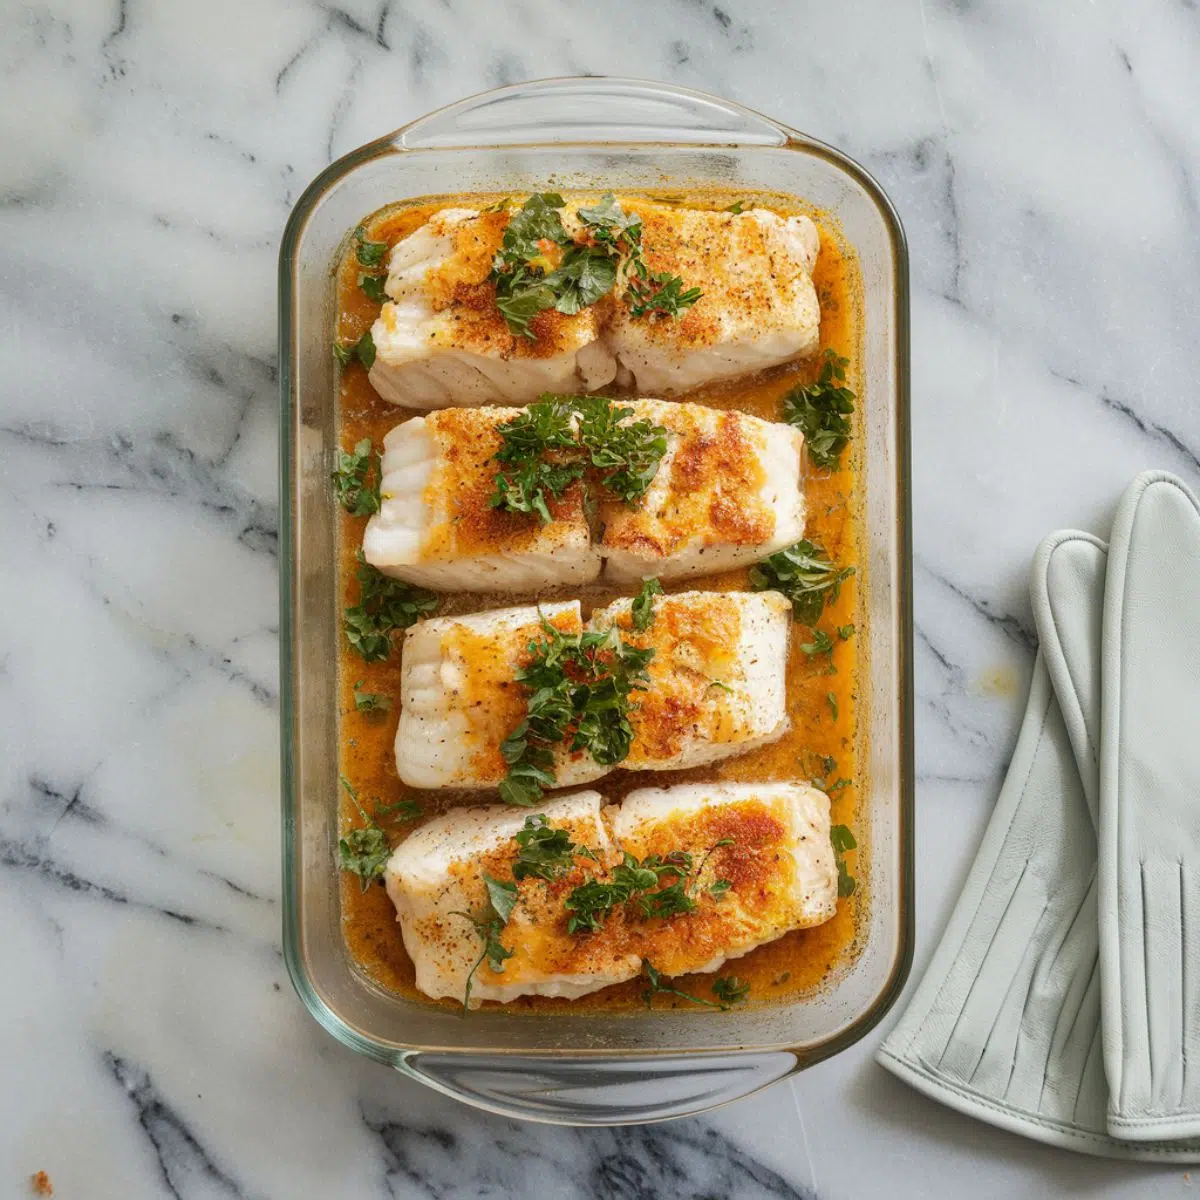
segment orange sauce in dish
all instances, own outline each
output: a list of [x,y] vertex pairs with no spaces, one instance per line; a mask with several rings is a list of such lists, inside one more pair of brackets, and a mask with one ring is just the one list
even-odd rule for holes
[[[860,440],[853,437],[835,473],[806,468],[807,538],[821,544],[835,563],[857,566],[820,619],[820,627],[834,637],[833,674],[829,655],[808,656],[800,648],[813,634],[807,626],[792,624],[786,700],[793,727],[780,741],[719,763],[679,772],[614,771],[593,785],[613,804],[636,788],[712,781],[849,780],[832,791],[832,823],[850,826],[861,846],[846,855],[847,868],[859,880],[855,894],[839,901],[836,916],[822,925],[790,933],[726,964],[719,973],[750,983],[749,1006],[793,1002],[813,992],[853,959],[870,896],[869,847],[862,836],[858,799],[865,789],[867,722],[858,700],[865,675],[861,508],[858,497]],[[400,634],[387,661],[365,664],[338,632],[339,766],[368,808],[416,799],[424,812],[417,822],[380,821],[396,844],[420,822],[456,806],[499,803],[488,791],[418,791],[398,781],[392,748],[399,716]],[[805,211],[820,227],[821,247],[813,276],[821,306],[820,345],[848,358],[847,384],[858,393],[857,408],[868,402],[861,379],[861,277],[856,256],[831,218],[785,197],[754,197],[755,205],[785,214]],[[408,1000],[454,1006],[454,1000],[431,1001],[415,988],[413,968],[404,948],[394,910],[382,885],[362,890],[357,876],[341,875],[342,927],[351,962],[377,985]],[[778,421],[785,392],[815,379],[821,359],[817,357],[745,378],[700,387],[678,398]],[[367,437],[379,448],[387,431],[418,413],[384,402],[369,384],[366,370],[355,361],[340,373],[337,425],[338,443],[347,449]],[[636,589],[616,590],[601,583],[525,593],[443,593],[439,617],[545,600],[581,598],[584,615]],[[358,287],[359,266],[351,242],[336,269],[337,339],[350,343],[371,327],[380,309]],[[369,239],[394,244],[442,208],[465,205],[482,208],[502,198],[498,195],[445,198],[384,209],[363,223]],[[644,980],[637,979],[573,1000],[525,996],[504,1006],[510,1011],[567,1012],[641,1010]],[[365,522],[339,509],[338,609],[357,604],[356,559]],[[748,589],[746,569],[666,583],[666,591]],[[353,701],[355,688],[392,697],[394,707],[384,712],[358,712]],[[672,979],[676,988],[709,998],[713,974]],[[686,197],[689,207],[726,208],[738,196],[706,192]],[[343,828],[361,823],[352,804],[340,797]],[[693,1007],[685,1001],[660,994],[654,1007]],[[856,633],[844,641],[833,630],[853,623]]]

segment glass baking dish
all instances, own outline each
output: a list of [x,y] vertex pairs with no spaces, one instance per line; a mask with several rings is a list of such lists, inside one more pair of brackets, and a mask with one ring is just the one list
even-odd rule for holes
[[[284,233],[280,254],[281,472],[281,701],[284,853],[284,948],[294,986],[316,1019],[343,1043],[461,1100],[513,1116],[562,1123],[611,1125],[695,1113],[739,1097],[846,1048],[878,1022],[901,990],[910,963],[913,925],[913,790],[908,388],[909,378],[908,270],[904,237],[897,216],[879,186],[845,155],[735,104],[664,84],[610,78],[545,80],[491,91],[434,113],[341,158],[317,177],[297,202]],[[351,964],[342,935],[336,858],[337,805],[335,512],[328,483],[335,447],[335,378],[330,346],[335,304],[333,268],[345,236],[364,216],[400,199],[467,192],[527,192],[541,190],[651,191],[678,187],[794,195],[833,215],[858,255],[863,278],[862,407],[863,600],[868,634],[860,709],[870,728],[858,825],[870,884],[854,960],[815,994],[793,1003],[724,1013],[666,1011],[641,1014],[458,1012],[406,1001],[376,986]]]

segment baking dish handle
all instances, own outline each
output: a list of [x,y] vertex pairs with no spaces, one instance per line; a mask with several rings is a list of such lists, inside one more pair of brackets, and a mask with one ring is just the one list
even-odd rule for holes
[[483,93],[436,111],[397,131],[392,140],[398,150],[580,142],[649,142],[731,145],[783,145],[791,132],[749,109],[703,93],[656,82],[608,77],[577,77],[534,81]]
[[698,1113],[743,1097],[793,1073],[799,1066],[796,1054],[781,1052],[678,1056],[576,1058],[491,1056],[413,1052],[396,1065],[403,1073],[459,1101],[508,1117],[562,1125],[599,1126],[642,1123]]

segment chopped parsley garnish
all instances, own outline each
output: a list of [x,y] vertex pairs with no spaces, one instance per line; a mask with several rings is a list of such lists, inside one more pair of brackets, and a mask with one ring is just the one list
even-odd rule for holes
[[837,701],[835,694],[830,690],[826,697],[831,713],[833,721],[837,722],[839,713]]
[[651,272],[644,260],[642,242],[642,221],[636,214],[625,214],[610,192],[596,206],[578,210],[578,216],[587,225],[592,236],[599,244],[610,248],[614,254],[625,254],[627,258],[624,299],[633,317],[652,315],[677,317],[684,309],[694,304],[703,295],[699,288],[685,288],[682,278],[666,272]]
[[651,1009],[654,996],[659,994],[672,995],[696,1004],[714,1008],[723,1008],[719,1002],[713,1001],[684,992],[663,981],[665,977],[646,959],[642,964],[646,973],[648,986],[641,995],[647,1007]]
[[641,218],[636,214],[626,214],[616,201],[612,193],[607,193],[595,206],[578,209],[577,216],[587,225],[592,238],[598,243],[612,248],[613,252],[641,256]]
[[614,870],[612,877],[607,880],[592,879],[572,890],[565,900],[565,906],[570,914],[567,925],[568,933],[589,932],[599,932],[610,912],[630,901],[635,890],[628,874],[629,868],[619,865]]
[[[336,465],[331,474],[337,499],[348,512],[357,517],[368,516],[380,510],[380,489],[381,469],[370,439],[365,437],[355,445],[352,451],[338,450],[336,457]],[[374,477],[368,482],[369,475]]]
[[541,243],[548,242],[559,247],[570,245],[571,239],[563,226],[558,211],[565,201],[556,193],[533,194],[510,218],[502,239],[501,248],[494,258],[490,278],[495,284],[497,306],[513,334],[531,339],[536,337],[529,323],[542,311],[555,307],[559,297],[546,278],[550,262]]
[[750,570],[750,580],[753,590],[777,590],[791,600],[795,620],[814,626],[827,601],[836,601],[842,582],[856,572],[853,566],[839,567],[831,562],[822,547],[806,539],[773,554]]
[[631,692],[644,689],[653,649],[638,649],[625,645],[616,629],[565,634],[542,617],[543,640],[529,642],[529,663],[517,671],[516,679],[529,693],[526,716],[500,746],[509,773],[499,787],[501,798],[512,805],[531,805],[541,797],[543,787],[554,785],[554,748],[565,744],[571,752],[586,751],[599,765],[612,765],[627,758],[634,733],[628,718]]
[[513,956],[513,951],[507,949],[499,939],[517,902],[518,896],[516,883],[498,881],[483,871],[483,877],[488,899],[483,912],[477,915],[461,912],[451,914],[462,916],[471,923],[476,933],[484,941],[483,949],[468,975],[464,991],[463,1008],[465,1013],[468,1008],[474,977],[480,966],[486,960],[491,970],[497,973],[503,972],[505,961]]
[[359,225],[354,232],[354,236],[356,243],[356,257],[359,264],[366,267],[375,267],[381,263],[388,250],[388,243],[368,240],[363,226]]
[[563,225],[558,211],[564,206],[563,197],[556,193],[535,193],[511,217],[503,235],[501,248],[493,263],[493,273],[502,273],[514,270],[544,257],[541,243],[546,240],[559,246],[568,246],[572,240]]
[[822,630],[814,629],[812,641],[808,643],[801,643],[800,648],[805,655],[810,658],[833,653],[834,643],[827,633]]
[[742,213],[744,209],[743,203],[740,200],[735,202],[726,208],[725,211],[731,214],[737,215]]
[[495,478],[496,490],[489,499],[490,506],[520,513],[537,513],[545,524],[553,520],[547,501],[557,499],[584,474],[584,466],[578,459],[579,445],[576,431],[574,397],[547,394],[511,420],[498,427],[503,445],[493,458],[503,465]]
[[819,790],[826,791],[826,779],[837,769],[837,760],[833,755],[819,756],[806,752],[800,758],[802,768],[810,776],[812,784]]
[[511,215],[489,277],[496,287],[496,305],[513,335],[534,340],[533,319],[548,308],[572,316],[614,290],[622,255],[628,261],[626,298],[634,315],[676,315],[700,297],[699,289],[683,289],[683,281],[675,275],[650,273],[642,257],[640,217],[624,212],[609,193],[595,206],[582,208],[576,213],[585,226],[591,242],[577,242],[565,229],[560,214],[565,202],[558,193],[536,193]]
[[556,310],[568,315],[576,314],[583,308],[592,304],[611,291],[616,281],[617,260],[602,249],[576,245],[567,251],[560,266],[545,277],[544,285],[554,293]]
[[[642,919],[667,919],[696,910],[695,890],[711,855],[720,847],[733,844],[733,837],[723,837],[710,847],[696,868],[692,855],[685,851],[674,851],[664,856],[652,855],[640,861],[626,851],[622,862],[614,867],[607,878],[589,880],[570,891],[564,903],[570,914],[567,925],[568,933],[597,932],[615,909],[632,903]],[[733,885],[727,880],[716,880],[709,890],[714,899],[719,899]],[[672,883],[664,883],[666,877],[672,877]]]
[[644,631],[650,627],[654,620],[654,596],[665,594],[662,586],[657,578],[650,577],[643,580],[638,596],[632,601],[631,610],[631,621],[633,629],[637,631]]
[[344,609],[343,622],[345,634],[352,647],[368,662],[384,660],[388,657],[391,646],[391,632],[409,627],[422,617],[435,611],[440,603],[437,595],[385,575],[364,561],[360,550],[356,575],[360,588],[359,604]]
[[655,892],[646,893],[637,897],[637,904],[643,917],[664,919],[694,911],[697,905],[687,893],[685,885],[681,879],[676,882]]
[[809,459],[818,468],[837,469],[841,455],[851,436],[850,414],[854,412],[855,393],[844,385],[847,359],[827,348],[817,380],[813,384],[795,387],[784,396],[783,419],[803,431]]
[[531,323],[538,314],[554,306],[555,298],[553,292],[537,280],[531,282],[527,272],[522,267],[507,291],[501,292],[498,287],[496,305],[512,333],[532,340],[536,338]]
[[333,353],[338,362],[343,366],[348,366],[355,358],[368,370],[373,366],[376,356],[376,349],[369,329],[356,341],[351,343],[335,342],[333,346]]
[[520,851],[512,868],[513,879],[521,880],[530,876],[551,882],[572,870],[576,856],[594,860],[596,856],[590,848],[572,842],[566,829],[550,826],[545,815],[539,813],[526,818],[523,828],[514,837]]
[[699,287],[684,289],[682,278],[663,272],[646,272],[630,277],[625,297],[630,306],[631,316],[638,317],[648,315],[678,317],[683,310],[695,304],[703,296]]
[[750,990],[750,984],[741,980],[735,975],[718,977],[712,985],[712,990],[724,1006],[729,1007],[745,1002]]
[[853,894],[856,889],[856,880],[848,871],[843,857],[845,853],[857,848],[856,840],[848,827],[844,825],[832,825],[830,832],[831,842],[834,850],[838,874],[838,897],[847,897]]
[[665,982],[663,974],[647,960],[643,964],[646,974],[648,986],[643,992],[643,999],[647,1007],[652,1007],[653,997],[658,994],[671,995],[695,1004],[727,1011],[734,1005],[745,1002],[751,986],[733,975],[718,977],[710,988],[718,1000],[714,1001],[682,991]]
[[854,623],[849,624],[837,627],[837,634],[840,640],[847,641],[854,636],[856,629]]
[[356,710],[362,712],[389,711],[392,706],[391,698],[384,694],[364,691],[359,690],[364,680],[358,680],[355,685],[353,695]]
[[339,776],[340,783],[350,797],[365,824],[348,832],[346,836],[339,839],[338,848],[339,869],[360,877],[362,891],[367,891],[370,885],[382,876],[391,848],[387,835],[378,823],[378,817],[397,812],[402,820],[413,819],[421,815],[421,806],[412,800],[403,800],[388,806],[376,806],[373,816],[368,814],[360,801],[356,791],[345,776]]
[[401,821],[415,820],[423,814],[423,808],[419,801],[408,799],[403,799],[388,805],[377,806],[375,810],[376,817],[394,815]]
[[490,506],[518,513],[536,513],[545,524],[553,519],[549,505],[591,469],[603,490],[629,503],[639,498],[650,485],[667,448],[667,430],[646,420],[627,421],[634,411],[602,397],[546,395],[515,417],[497,428],[503,443],[493,458],[501,465],[495,478],[496,490],[489,499]]
[[599,472],[602,486],[615,497],[629,503],[638,499],[648,490],[667,451],[667,430],[646,419],[627,420],[635,414],[633,409],[612,402],[605,397],[585,396],[574,399],[579,416],[579,438],[588,455],[591,466]]
[[385,290],[386,276],[363,273],[359,273],[358,278],[358,284],[360,288],[369,299],[376,303],[382,304],[390,299]]

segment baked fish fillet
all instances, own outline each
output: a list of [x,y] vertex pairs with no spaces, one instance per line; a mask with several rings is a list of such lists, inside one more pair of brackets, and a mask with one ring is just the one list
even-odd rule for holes
[[[429,997],[464,1000],[469,975],[484,951],[483,941],[465,914],[483,915],[489,900],[482,874],[504,883],[512,882],[512,865],[519,849],[513,838],[523,827],[530,810],[498,806],[454,809],[418,828],[391,854],[384,876],[388,893],[396,908],[405,946],[414,965],[416,986]],[[525,994],[574,998],[637,975],[642,960],[627,950],[615,922],[608,936],[588,938],[566,933],[565,894],[619,858],[601,816],[602,796],[590,790],[554,799],[540,810],[552,827],[565,829],[572,841],[591,850],[597,861],[577,857],[570,872],[550,882],[533,876],[517,882],[517,901],[499,937],[511,955],[496,972],[483,960],[472,978],[470,1005],[475,1008],[481,1000],[508,1001]]]
[[622,850],[640,859],[682,851],[691,854],[696,874],[686,886],[697,907],[692,912],[626,925],[627,944],[665,976],[715,971],[725,963],[792,930],[821,924],[835,914],[838,896],[838,874],[830,837],[830,800],[825,794],[804,783],[686,784],[666,789],[643,789],[629,793],[619,808],[608,810],[612,835]]
[[805,505],[800,475],[803,435],[792,426],[768,422],[746,414],[690,404],[643,398],[629,403],[637,419],[647,419],[668,429],[668,449],[647,492],[633,505],[612,501],[600,504],[600,553],[606,558],[606,576],[615,582],[630,582],[653,575],[666,580],[722,571],[759,560],[801,539],[805,525]]
[[532,590],[563,583],[583,584],[597,578],[602,562],[584,513],[582,487],[577,482],[548,504],[553,520],[546,524],[535,514],[512,513],[488,504],[495,487],[497,464],[490,460],[503,443],[497,428],[514,417],[513,409],[493,408],[447,410],[412,419],[391,430],[384,439],[380,511],[370,518],[363,538],[365,560],[389,575],[435,589],[465,591]]
[[620,766],[632,770],[681,770],[735,756],[780,738],[791,727],[786,707],[786,673],[791,622],[791,602],[775,591],[751,593],[686,592],[653,598],[653,622],[644,630],[633,629],[630,599],[622,599],[593,613],[588,625],[601,631],[618,625],[623,640],[632,647],[654,647],[646,690],[637,693],[629,717],[634,732],[630,753]]
[[528,402],[541,393],[592,390],[612,381],[616,367],[611,353],[600,337],[600,312],[592,305],[571,316],[550,309],[537,315],[531,323],[534,339],[512,334],[496,306],[494,286],[487,280],[510,214],[452,207],[441,211],[391,249],[385,288],[388,298],[371,330],[377,354],[368,378],[381,398],[403,406],[420,409]]
[[653,272],[680,276],[685,287],[700,287],[701,298],[677,316],[634,316],[628,303],[616,304],[605,336],[620,365],[642,393],[677,393],[724,378],[750,373],[814,353],[818,345],[820,311],[812,274],[820,248],[816,225],[806,216],[786,217],[758,208],[737,215],[629,201],[627,207],[642,218],[641,240],[646,266]]
[[[579,601],[537,607],[529,606],[422,621],[406,631],[401,666],[401,711],[395,742],[396,765],[400,780],[416,788],[495,788],[506,776],[507,768],[500,745],[522,720],[527,710],[525,689],[513,680],[519,666],[525,661],[530,643],[544,639],[541,616],[565,634],[577,634],[583,629]],[[578,786],[607,774],[611,768],[599,765],[583,751],[571,753],[564,745],[556,752],[555,773],[558,787]]]

